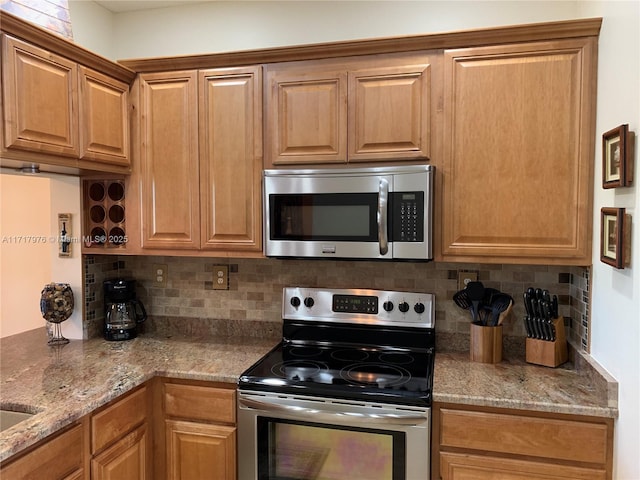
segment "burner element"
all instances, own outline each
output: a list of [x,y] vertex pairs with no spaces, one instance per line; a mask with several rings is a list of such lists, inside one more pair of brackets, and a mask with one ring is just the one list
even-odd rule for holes
[[396,388],[410,381],[411,375],[409,371],[400,367],[384,364],[357,363],[346,367],[340,371],[340,375],[343,380],[356,384],[372,385],[382,389],[387,388]]
[[327,365],[321,362],[298,360],[300,361],[295,360],[291,361],[286,361],[275,364],[271,369],[272,373],[278,377],[285,378],[289,380],[305,381],[309,381],[313,382],[315,377],[316,379],[322,371],[327,371],[328,369]]
[[342,361],[357,362],[363,361],[367,359],[369,355],[366,351],[358,349],[342,349],[331,352],[331,358]]
[[389,363],[395,365],[408,365],[414,362],[414,357],[410,354],[406,353],[392,352],[385,352],[378,355],[381,362]]
[[292,347],[289,351],[290,355],[296,357],[303,357],[307,358],[312,357],[317,357],[321,355],[322,351],[320,348],[314,347]]

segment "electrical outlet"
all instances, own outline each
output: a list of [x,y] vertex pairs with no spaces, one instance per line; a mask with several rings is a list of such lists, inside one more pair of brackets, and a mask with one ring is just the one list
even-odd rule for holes
[[213,289],[224,290],[229,290],[229,267],[226,265],[217,265],[213,267],[214,276],[213,274]]
[[458,290],[462,290],[466,287],[468,283],[473,281],[477,281],[478,277],[478,272],[460,271],[458,273]]
[[154,285],[165,288],[167,286],[168,272],[168,266],[165,264],[153,264],[153,271]]

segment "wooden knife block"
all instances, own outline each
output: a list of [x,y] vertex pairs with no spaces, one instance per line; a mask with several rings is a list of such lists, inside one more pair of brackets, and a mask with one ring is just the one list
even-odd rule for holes
[[566,337],[563,317],[561,316],[553,321],[556,332],[556,341],[548,341],[530,338],[526,338],[526,362],[551,367],[556,367],[567,361],[568,357]]
[[475,362],[486,363],[498,363],[502,361],[502,349],[503,345],[502,338],[502,325],[494,326],[484,326],[471,323],[470,338],[470,360]]

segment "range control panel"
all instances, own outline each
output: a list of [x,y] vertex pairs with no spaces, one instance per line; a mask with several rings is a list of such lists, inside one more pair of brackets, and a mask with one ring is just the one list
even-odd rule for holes
[[293,287],[285,287],[283,291],[283,300],[282,307],[283,319],[314,321],[324,321],[346,323],[363,323],[431,328],[435,327],[435,298],[433,294],[414,292],[408,292],[356,289],[332,289]]

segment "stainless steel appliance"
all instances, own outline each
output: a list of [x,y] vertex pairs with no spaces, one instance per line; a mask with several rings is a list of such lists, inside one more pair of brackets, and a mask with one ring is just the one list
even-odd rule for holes
[[239,480],[255,480],[334,478],[405,480],[429,479],[430,473],[430,431],[435,339],[435,300],[432,294],[358,289],[326,289],[291,287],[283,289],[283,337],[281,342],[240,376],[238,395]]
[[136,298],[135,287],[135,281],[122,279],[108,280],[103,283],[104,293],[105,315],[103,334],[105,339],[110,341],[127,340],[132,339],[137,337],[138,329],[138,325],[146,319],[147,315],[143,304]]
[[264,219],[265,255],[275,257],[361,258],[388,260],[432,260],[433,167],[428,165],[401,166],[347,169],[293,170],[265,170],[264,175]]

